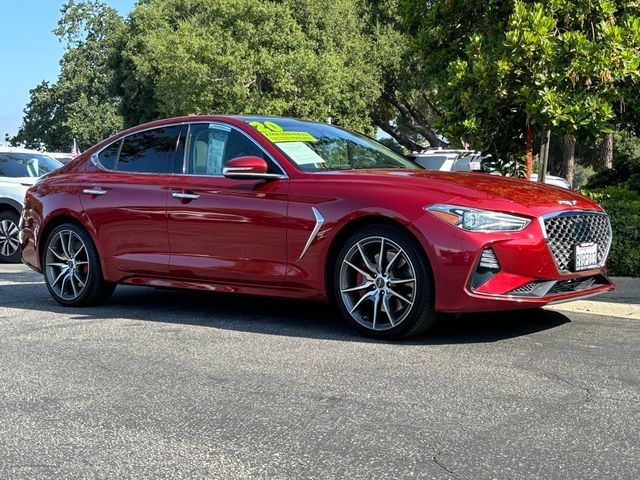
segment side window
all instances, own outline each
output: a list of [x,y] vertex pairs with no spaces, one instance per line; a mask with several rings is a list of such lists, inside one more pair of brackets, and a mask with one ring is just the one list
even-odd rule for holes
[[173,163],[180,132],[180,126],[162,127],[133,134],[125,138],[117,161],[116,170],[127,172],[150,173],[171,173],[173,169]]
[[190,130],[187,142],[187,173],[199,175],[222,175],[222,170],[227,161],[242,156],[255,156],[265,159],[269,165],[269,173],[280,173],[261,149],[243,133],[224,125],[216,124],[192,124]]
[[120,140],[110,145],[100,152],[98,156],[98,161],[100,165],[107,169],[111,170],[115,169],[118,154],[122,140]]

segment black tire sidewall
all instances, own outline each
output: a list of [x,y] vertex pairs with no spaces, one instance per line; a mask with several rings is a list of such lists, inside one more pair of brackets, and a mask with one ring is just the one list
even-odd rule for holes
[[[354,328],[370,337],[380,339],[399,339],[418,334],[425,330],[434,323],[436,315],[434,311],[434,285],[433,278],[428,260],[419,243],[409,234],[395,227],[384,225],[376,225],[366,227],[358,231],[347,240],[338,253],[334,270],[333,280],[334,300],[343,316]],[[400,325],[384,331],[376,331],[366,328],[354,319],[343,302],[340,290],[340,269],[346,255],[353,245],[362,239],[374,236],[380,236],[388,238],[399,245],[406,252],[414,266],[417,282],[416,288],[417,292],[415,302],[407,318]]]
[[[21,263],[22,259],[21,250],[20,245],[18,245],[18,249],[13,255],[9,256],[4,256],[0,255],[0,263]],[[11,211],[4,211],[0,213],[0,221],[5,220],[9,220],[15,224],[19,229],[19,222],[20,216],[17,212]]]
[[[102,277],[102,269],[97,251],[89,234],[83,228],[71,223],[66,224],[62,224],[55,228],[48,236],[42,252],[42,266],[47,288],[53,298],[59,303],[66,306],[84,306],[93,304],[97,296],[107,287]],[[78,298],[71,300],[63,299],[57,295],[50,285],[46,270],[46,254],[51,241],[55,238],[58,233],[63,230],[72,231],[82,239],[87,250],[87,256],[89,263],[89,275],[86,287]]]

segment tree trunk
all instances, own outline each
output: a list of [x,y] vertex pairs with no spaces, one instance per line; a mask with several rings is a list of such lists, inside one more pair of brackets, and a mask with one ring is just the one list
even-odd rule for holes
[[551,131],[545,127],[543,134],[541,146],[539,167],[538,172],[538,182],[544,183],[546,179],[546,175],[548,166],[549,152],[550,141]]
[[611,169],[613,165],[613,155],[614,141],[612,133],[607,133],[602,139],[600,145],[600,164],[603,169]]
[[575,161],[575,153],[576,139],[574,135],[567,134],[564,138],[564,146],[562,168],[561,172],[561,176],[567,179],[570,184],[573,185],[573,181]]
[[531,181],[531,177],[533,168],[533,143],[534,135],[533,126],[527,119],[527,125],[525,138],[526,144],[526,166],[527,174],[526,178]]
[[382,92],[382,98],[385,100],[397,110],[404,121],[404,125],[420,135],[426,139],[432,147],[446,147],[447,143],[440,139],[437,135],[435,131],[428,126],[426,120],[423,115],[409,105],[400,100],[391,89],[387,88]]
[[411,152],[415,151],[419,151],[424,150],[422,146],[415,142],[405,135],[400,132],[399,130],[375,115],[373,115],[372,118],[374,124],[397,141],[401,145],[407,148]]

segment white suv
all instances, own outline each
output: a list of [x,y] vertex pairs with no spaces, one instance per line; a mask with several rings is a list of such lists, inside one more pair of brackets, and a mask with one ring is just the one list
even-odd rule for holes
[[0,263],[18,263],[21,259],[19,246],[18,229],[19,220],[26,190],[41,176],[63,166],[60,162],[48,156],[35,151],[10,147],[0,146]]

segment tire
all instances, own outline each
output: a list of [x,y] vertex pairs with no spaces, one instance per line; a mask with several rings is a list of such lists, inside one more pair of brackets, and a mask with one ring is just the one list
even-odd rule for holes
[[104,281],[97,251],[88,233],[82,228],[74,224],[68,223],[56,227],[47,238],[42,255],[42,262],[46,286],[54,299],[63,306],[80,307],[102,304],[110,297],[115,289],[116,284]]
[[337,256],[333,280],[335,302],[346,320],[359,331],[370,337],[380,339],[395,339],[411,337],[424,332],[434,324],[437,318],[434,308],[434,283],[428,260],[421,247],[412,236],[397,228],[384,225],[366,227],[354,234],[343,246]]
[[19,234],[19,213],[12,211],[4,211],[0,213],[0,263],[21,263],[21,253],[18,234]]

